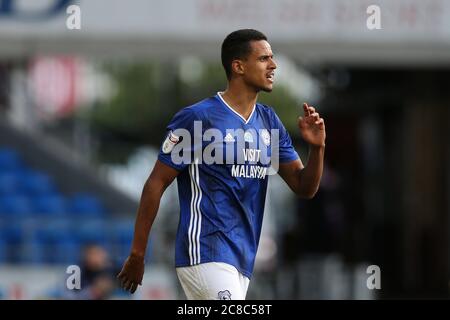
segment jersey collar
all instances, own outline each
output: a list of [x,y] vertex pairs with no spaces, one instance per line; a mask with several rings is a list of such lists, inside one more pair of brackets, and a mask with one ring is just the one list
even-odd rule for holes
[[256,104],[255,104],[251,113],[247,120],[241,115],[237,112],[230,106],[228,104],[223,98],[222,96],[223,92],[217,92],[217,95],[219,99],[224,105],[226,107],[230,110],[236,115],[246,124],[248,124],[250,120],[251,120],[256,109]]

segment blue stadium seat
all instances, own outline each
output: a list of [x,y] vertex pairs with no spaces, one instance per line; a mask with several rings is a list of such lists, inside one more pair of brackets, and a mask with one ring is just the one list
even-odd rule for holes
[[32,264],[47,264],[46,252],[47,250],[47,245],[40,240],[41,239],[33,238],[25,242],[22,247],[20,261],[21,263]]
[[5,241],[1,238],[0,239],[0,264],[3,264],[9,262],[8,259],[8,247]]
[[22,195],[18,194],[16,194],[9,196],[0,196],[0,215],[7,218],[18,219],[22,219],[30,216],[33,212],[33,207],[30,199]]
[[3,223],[1,227],[0,228],[0,239],[2,239],[7,245],[11,245],[16,244],[21,242],[23,237],[23,230],[20,225],[14,224]]
[[39,222],[41,223],[35,222],[36,224],[32,233],[32,237],[40,241],[48,243],[57,242],[59,239],[72,232],[71,226],[69,221],[65,219],[57,219],[53,220],[43,220]]
[[103,220],[93,219],[83,219],[82,223],[78,226],[76,230],[76,234],[79,240],[82,245],[95,244],[101,245],[106,247],[108,244],[108,234],[106,226]]
[[73,214],[77,216],[94,217],[101,217],[105,214],[105,209],[99,199],[93,195],[89,194],[84,194],[80,193],[73,196],[69,198],[69,206],[68,210]]
[[9,195],[20,192],[20,175],[13,171],[7,172],[1,172],[0,170],[0,196],[3,195]]
[[[58,219],[56,220],[42,220],[37,224],[27,242],[23,253],[24,255],[24,262],[43,264],[41,263],[52,264],[56,263],[63,264],[67,261],[73,261],[72,257],[78,254],[79,247],[77,239],[73,235],[70,224],[70,221],[66,219]],[[72,252],[74,249],[76,252]]]
[[67,206],[66,199],[62,196],[58,194],[54,193],[55,194],[51,194],[43,195],[33,198],[33,205],[35,213],[41,215],[62,216],[67,213]]
[[118,220],[114,222],[114,225],[112,229],[113,236],[115,241],[119,244],[131,244],[131,243],[133,237],[134,227],[134,221],[132,220]]
[[76,264],[80,262],[81,249],[81,245],[76,236],[75,236],[69,232],[61,230],[54,230],[52,231],[48,230],[27,242],[28,250],[24,251],[25,258],[25,262],[31,263],[48,264],[62,264],[66,265],[71,264]]
[[[117,219],[113,220],[110,232],[111,236],[111,242],[114,249],[114,253],[115,259],[117,263],[122,263],[125,258],[129,255],[134,233],[134,219]],[[152,235],[150,235],[149,242],[147,248],[146,257],[146,261],[151,261],[152,255],[152,247],[153,243],[152,239]]]
[[69,234],[59,239],[58,242],[53,244],[52,249],[52,255],[50,258],[49,262],[54,263],[67,265],[74,264],[79,264],[81,261],[81,256],[82,246],[78,239],[73,235]]
[[22,244],[24,236],[23,233],[23,229],[19,225],[15,224],[9,224],[3,220],[4,224],[0,227],[0,242],[4,245],[3,252],[4,258],[6,262],[10,263],[14,263],[20,261],[20,248]]
[[12,149],[4,147],[0,147],[0,172],[10,172],[15,171],[21,168],[22,166],[22,161],[17,153]]
[[21,178],[21,188],[22,192],[30,196],[37,196],[55,193],[56,189],[55,183],[51,177],[44,173],[32,170],[24,171]]

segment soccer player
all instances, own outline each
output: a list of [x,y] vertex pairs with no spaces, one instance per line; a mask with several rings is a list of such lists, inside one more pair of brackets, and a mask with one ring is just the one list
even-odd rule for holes
[[[309,199],[317,192],[322,175],[325,144],[325,122],[311,105],[303,104],[304,117],[298,117],[298,126],[303,140],[309,144],[309,159],[305,167],[292,144],[291,138],[273,109],[256,102],[260,91],[271,92],[277,66],[270,46],[265,35],[249,28],[233,32],[226,37],[222,45],[221,57],[228,81],[226,90],[186,108],[178,112],[167,127],[167,136],[161,147],[157,162],[144,186],[137,215],[131,252],[118,276],[122,287],[132,293],[141,285],[144,271],[144,259],[149,233],[157,212],[161,197],[167,187],[177,178],[181,214],[176,239],[176,271],[182,287],[188,299],[245,299],[254,264],[260,236],[269,172],[268,167],[278,160],[278,173],[298,197]],[[184,142],[182,159],[175,157],[177,147]],[[201,156],[207,154],[221,161],[199,161]],[[185,136],[180,139],[180,132],[191,134],[192,140]],[[204,136],[200,143],[194,143],[198,135]],[[217,130],[204,139],[210,129]]]

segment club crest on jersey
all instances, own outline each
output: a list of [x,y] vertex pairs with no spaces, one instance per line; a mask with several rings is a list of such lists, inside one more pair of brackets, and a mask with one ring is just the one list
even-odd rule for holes
[[162,145],[162,152],[166,154],[171,152],[176,144],[179,142],[179,137],[172,133],[174,132],[170,131]]
[[223,291],[219,291],[218,294],[218,299],[221,300],[231,300],[231,294],[229,290],[225,290]]
[[271,137],[270,139],[270,134],[267,129],[263,129],[260,134],[263,142],[266,146],[269,146],[270,145]]

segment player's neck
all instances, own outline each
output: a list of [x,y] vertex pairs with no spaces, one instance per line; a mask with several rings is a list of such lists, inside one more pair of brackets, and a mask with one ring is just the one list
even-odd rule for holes
[[246,90],[241,88],[237,88],[229,84],[226,90],[222,93],[222,97],[227,103],[231,107],[245,119],[248,120],[254,108],[257,99],[258,93],[251,90]]

